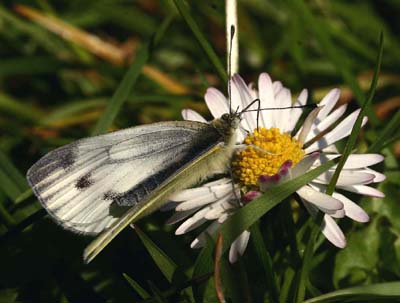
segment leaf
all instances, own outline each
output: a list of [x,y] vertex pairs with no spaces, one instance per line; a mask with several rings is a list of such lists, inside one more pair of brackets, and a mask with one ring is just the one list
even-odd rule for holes
[[129,284],[139,295],[142,299],[146,299],[151,297],[150,296],[148,292],[144,289],[133,279],[128,275],[125,273],[123,273],[123,277],[126,279]]
[[146,248],[149,253],[160,270],[169,282],[172,282],[173,278],[178,267],[168,255],[164,252],[135,224],[135,230],[137,234]]
[[0,150],[0,188],[5,192],[8,197],[14,201],[29,188],[25,179],[7,156]]
[[304,303],[310,303],[341,302],[397,302],[400,298],[400,282],[387,282],[389,283],[384,283],[361,286],[350,288],[340,290],[332,292],[304,301]]
[[373,275],[370,274],[377,271],[377,264],[379,260],[378,254],[379,244],[378,220],[373,220],[368,226],[362,229],[354,231],[347,236],[347,245],[346,249],[340,250],[337,254],[335,260],[334,272],[333,277],[335,286],[340,287],[346,285],[353,285],[363,283],[369,283],[373,282]]

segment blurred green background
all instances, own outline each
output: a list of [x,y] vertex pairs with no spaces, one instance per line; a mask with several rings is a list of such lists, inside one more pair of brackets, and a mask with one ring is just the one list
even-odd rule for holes
[[[132,230],[125,230],[91,265],[83,265],[81,255],[90,238],[80,237],[63,230],[47,217],[29,190],[24,176],[27,170],[38,158],[56,147],[95,133],[163,120],[179,120],[181,108],[192,108],[210,118],[202,98],[207,87],[214,86],[225,92],[225,76],[207,57],[190,28],[177,9],[176,4],[184,5],[224,67],[226,61],[225,20],[224,1],[152,1],[93,0],[77,1],[26,0],[22,1],[1,1],[0,9],[0,302],[139,302],[148,294],[154,302],[194,302],[190,287],[202,287],[202,279],[190,279],[198,252],[188,248],[195,233],[178,237],[174,235],[174,227],[163,224],[170,214],[158,213],[140,222],[141,238]],[[360,224],[344,219],[340,223],[348,239],[348,247],[340,251],[324,241],[313,259],[313,269],[308,288],[308,297],[345,287],[400,280],[400,174],[399,170],[400,142],[398,133],[400,98],[400,2],[395,0],[365,1],[282,1],[242,0],[238,7],[240,51],[240,73],[248,82],[256,81],[259,73],[268,72],[274,80],[280,80],[296,94],[303,88],[309,88],[312,102],[318,102],[333,86],[342,88],[341,103],[349,103],[350,111],[360,106],[369,87],[378,52],[379,36],[382,31],[385,39],[382,68],[373,105],[368,112],[370,122],[362,132],[357,146],[359,152],[373,151],[385,154],[385,163],[377,167],[389,177],[378,188],[387,195],[384,199],[355,198],[373,218],[368,224]],[[265,279],[251,244],[240,263],[225,267],[230,301],[269,302]],[[261,221],[264,240],[279,273],[283,273],[287,267],[282,254],[289,241],[275,209]],[[131,64],[127,84],[119,89],[124,98],[113,95]],[[302,208],[294,213],[299,228],[308,216]],[[210,283],[203,302],[216,302]],[[105,114],[105,108],[110,102],[115,105]]]

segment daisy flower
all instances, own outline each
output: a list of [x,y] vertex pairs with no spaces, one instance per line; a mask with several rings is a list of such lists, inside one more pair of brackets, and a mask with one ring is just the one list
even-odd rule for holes
[[[304,109],[295,108],[283,110],[260,111],[259,126],[257,130],[257,112],[245,112],[242,117],[241,126],[237,131],[237,148],[231,163],[234,181],[226,176],[198,187],[185,190],[173,195],[170,199],[174,203],[176,213],[170,218],[169,223],[181,223],[176,230],[177,235],[186,233],[208,222],[209,226],[190,244],[193,249],[205,245],[205,233],[213,234],[226,219],[239,208],[259,196],[270,188],[305,173],[327,161],[341,156],[336,148],[334,143],[350,135],[352,129],[360,110],[355,111],[337,123],[346,111],[346,105],[335,107],[340,95],[339,89],[332,89],[321,101],[318,108],[310,113],[297,133],[292,133]],[[365,211],[342,193],[346,191],[373,197],[384,197],[383,193],[367,185],[383,181],[386,176],[368,167],[383,161],[383,156],[376,154],[352,154],[348,158],[338,180],[335,191],[332,196],[325,194],[326,188],[335,170],[335,166],[298,190],[297,193],[309,213],[314,216],[321,210],[324,214],[321,229],[326,238],[334,245],[341,248],[346,246],[345,236],[334,220],[346,216],[358,222],[367,222],[370,218]],[[258,97],[262,108],[278,108],[305,105],[308,95],[307,90],[303,90],[293,105],[290,89],[285,88],[280,81],[272,82],[268,74],[262,73],[258,80],[258,90],[252,85],[247,85],[239,75],[234,75],[231,80],[231,107],[242,109]],[[228,99],[217,89],[209,88],[205,95],[205,101],[214,119],[229,111]],[[250,231],[244,231],[231,245],[229,255],[230,262],[235,262],[245,251],[250,235]],[[191,110],[183,110],[184,120],[206,121],[201,115]],[[368,121],[364,117],[362,126]],[[241,192],[241,203],[237,202]]]

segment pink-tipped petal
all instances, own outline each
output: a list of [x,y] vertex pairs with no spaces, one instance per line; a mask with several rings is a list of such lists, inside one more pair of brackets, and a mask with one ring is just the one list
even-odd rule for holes
[[[346,161],[344,168],[345,169],[353,169],[364,168],[370,166],[372,166],[383,161],[384,159],[383,155],[377,154],[351,154]],[[325,163],[330,160],[333,159],[337,158],[341,156],[341,154],[321,154],[321,155],[320,159],[316,161],[315,166],[321,165],[321,163]],[[330,169],[334,170],[337,166],[337,164]]]
[[367,168],[361,171],[364,172],[369,173],[374,175],[374,179],[373,179],[372,183],[379,183],[384,181],[385,179],[386,181],[386,176],[383,174],[369,168]]
[[[243,109],[252,103],[254,103],[253,104],[249,109],[258,109],[259,102],[253,102],[254,100],[251,93],[243,79],[237,74],[236,74],[231,78],[233,78],[233,82],[239,91],[241,97],[242,103],[242,109]],[[242,114],[242,121],[245,120],[249,126],[251,131],[253,131],[257,126],[257,113],[256,111],[252,111],[250,112],[246,111],[246,112]],[[261,127],[263,126],[262,121],[263,120],[259,121]]]
[[246,204],[255,199],[261,196],[262,194],[261,192],[257,191],[250,191],[248,192],[242,196],[242,201],[245,205]]
[[335,192],[334,191],[333,196],[334,197],[339,200],[343,203],[346,216],[358,222],[364,223],[369,221],[369,216],[362,208],[342,194]]
[[[371,183],[374,179],[375,178],[374,174],[370,173],[362,172],[359,170],[342,170],[340,173],[338,180],[336,185],[339,186],[356,185],[361,184],[367,184]],[[324,173],[323,173],[313,180],[313,182],[325,184],[329,183],[334,173],[334,171],[328,171]]]
[[347,245],[346,240],[344,235],[342,231],[333,218],[328,215],[324,215],[324,220],[321,226],[321,229],[326,238],[333,244],[337,247],[339,248],[343,248]]
[[385,194],[377,189],[375,188],[364,185],[352,185],[350,186],[340,186],[339,188],[352,192],[363,195],[373,197],[380,198],[384,198],[385,196]]
[[334,211],[338,210],[343,209],[343,204],[339,200],[321,192],[315,190],[308,186],[304,186],[297,190],[297,192],[301,198],[302,198],[308,202],[313,204],[322,210],[328,211]]
[[205,95],[205,99],[207,106],[214,118],[219,118],[225,113],[229,113],[228,101],[224,95],[218,90],[214,88],[208,88],[206,93]]
[[207,122],[201,115],[194,111],[190,109],[183,109],[181,113],[184,120],[195,121],[199,122],[203,122],[205,123]]

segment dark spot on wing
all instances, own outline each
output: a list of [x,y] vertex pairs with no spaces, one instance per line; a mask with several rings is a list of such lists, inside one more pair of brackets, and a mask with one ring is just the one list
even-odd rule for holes
[[73,146],[72,144],[68,146],[70,148],[67,148],[61,151],[59,161],[60,165],[65,169],[67,169],[72,166],[75,162],[76,158],[76,151],[75,146]]
[[109,191],[105,192],[103,196],[103,200],[114,200],[120,195],[116,192],[112,191]]
[[93,184],[94,184],[94,182],[91,178],[91,174],[89,173],[83,176],[78,180],[76,184],[76,188],[82,190],[87,188]]
[[68,145],[64,146],[52,151],[43,157],[32,166],[29,171],[27,175],[29,181],[31,185],[36,185],[61,168],[66,171],[73,166],[76,160],[77,154],[77,150],[76,145],[73,143]]

